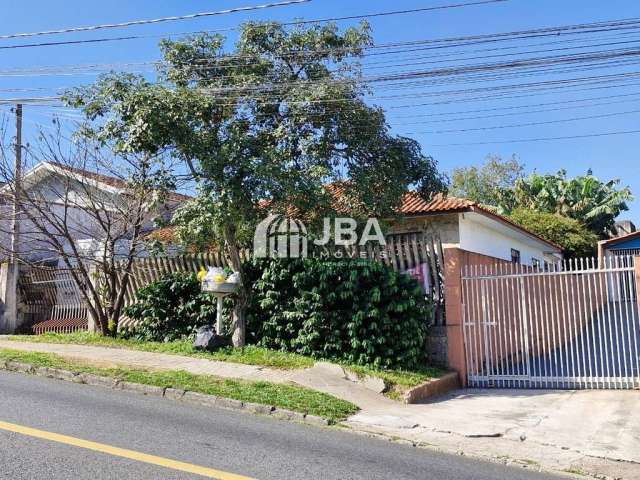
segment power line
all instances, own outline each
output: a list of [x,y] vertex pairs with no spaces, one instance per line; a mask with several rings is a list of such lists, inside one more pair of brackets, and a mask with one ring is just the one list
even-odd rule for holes
[[311,2],[313,0],[288,0],[282,2],[232,8],[218,11],[196,13],[187,15],[163,17],[154,19],[136,20],[118,23],[66,28],[46,31],[0,35],[0,39],[8,39],[30,37],[68,33],[73,33],[106,29],[122,28],[126,27],[169,22],[184,20],[188,20],[205,17],[217,16],[234,13],[294,5]]
[[[634,56],[639,55],[640,50],[633,48],[627,49],[605,50],[564,55],[519,59],[514,62],[482,63],[471,65],[455,65],[443,69],[407,72],[391,72],[387,75],[373,76],[363,79],[364,82],[382,82],[384,88],[406,89],[446,83],[464,83],[484,81],[496,81],[508,78],[554,73],[564,73],[589,69],[617,67],[622,64],[618,57]],[[586,89],[607,88],[615,88],[623,86],[614,84],[637,78],[640,72],[629,72],[610,75],[583,77],[542,82],[525,83],[478,88],[467,88],[447,91],[416,93],[386,97],[369,96],[368,99],[388,100],[407,97],[469,95],[486,92],[493,92],[477,100],[515,98],[544,94],[544,90],[564,90],[581,84],[590,85],[605,85]],[[260,102],[269,103],[272,90],[280,85],[296,85],[288,81],[275,84],[252,86],[256,90],[253,94]],[[17,101],[33,102],[32,105],[58,107],[45,102],[54,102],[60,97],[34,97],[26,99],[5,99],[0,102],[13,103]],[[398,46],[414,45],[418,42],[437,42],[438,40],[420,40],[411,42],[400,42],[392,44],[370,46],[366,48],[383,50],[392,48],[396,51],[379,53],[402,53]],[[530,52],[520,52],[502,55],[492,55],[489,57],[503,57],[561,50],[570,50],[570,47]],[[453,130],[450,132],[480,130],[496,128],[508,128],[520,126],[528,126],[533,124],[521,124],[512,126],[487,127],[480,129],[467,129]],[[571,121],[589,118],[599,118],[603,116],[594,116],[537,123],[533,125]],[[510,91],[531,91],[531,95],[507,96],[503,92]],[[561,71],[558,68],[567,64],[591,65],[587,67],[572,66]],[[453,121],[473,119],[484,119],[491,116],[486,115],[467,119],[449,119],[444,121]],[[588,45],[580,48],[599,47],[605,45],[612,45],[631,42],[617,42],[613,44]],[[420,105],[430,105],[456,103],[456,99],[447,101]],[[331,82],[324,81],[319,82],[328,85],[342,81],[331,79]],[[546,105],[561,103],[582,102],[590,99],[564,102],[554,102]],[[194,68],[203,70],[209,68],[205,65],[195,65]],[[602,115],[609,116],[635,112],[622,112]],[[301,87],[312,84],[310,81],[300,82]],[[630,28],[631,20],[623,22],[626,28]],[[458,61],[466,61],[484,57],[458,59]],[[457,48],[461,45],[446,45],[445,48]],[[346,99],[337,97],[331,100],[340,102]],[[624,95],[597,98],[605,99],[624,96]],[[226,96],[217,96],[217,99],[233,98]],[[329,100],[321,100],[316,103],[330,103]],[[469,101],[474,99],[464,98],[457,101]],[[560,108],[554,108],[541,111],[554,111]],[[522,48],[513,46],[500,48]],[[436,132],[415,132],[419,134]],[[48,67],[43,67],[45,75]],[[79,68],[91,67],[93,66],[80,66]],[[529,112],[518,112],[523,115]],[[443,63],[441,62],[425,62],[429,63]],[[495,90],[500,94],[494,95]],[[418,74],[418,81],[414,80]],[[73,118],[67,114],[66,118]],[[386,12],[389,14],[398,12]]]
[[330,17],[318,20],[312,20],[297,22],[295,23],[305,23],[328,22],[350,20],[379,17],[383,16],[404,14],[417,13],[445,9],[458,8],[462,7],[483,5],[495,3],[503,3],[510,0],[484,0],[482,1],[470,2],[438,6],[418,8],[416,9],[409,9],[362,15],[357,15],[338,17]]
[[[231,28],[208,30],[203,30],[187,32],[178,32],[147,35],[135,35],[103,38],[36,43],[5,46],[0,46],[0,49],[30,48],[37,47],[71,45],[82,44],[101,43],[115,41],[121,41],[179,36],[207,33],[215,33],[232,31],[236,31],[240,27],[229,27]],[[280,25],[287,26],[301,24],[306,24],[369,18],[416,13],[437,10],[449,9],[505,2],[510,0],[486,0],[482,1],[461,3],[431,7],[385,12],[380,12],[369,14],[324,18],[309,20],[299,20],[281,23]],[[16,34],[19,35],[35,35],[33,34]],[[43,34],[48,34],[48,32],[39,32]],[[313,0],[302,0],[308,2]]]
[[[403,122],[403,125],[412,125],[451,122],[455,122],[471,120],[481,120],[491,118],[519,115],[527,115],[539,113],[544,113],[582,108],[590,108],[615,104],[640,101],[640,99],[633,99],[629,100],[628,97],[636,96],[640,95],[640,92],[630,94],[602,97],[600,98],[613,98],[626,97],[624,100],[612,101],[604,103],[595,103],[583,105],[574,105],[562,107],[534,110],[517,110],[524,107],[518,106],[475,110],[478,112],[487,111],[510,110],[516,110],[507,113],[451,118],[439,118],[435,120],[416,122]],[[434,117],[453,114],[449,112],[444,113],[406,116],[403,118]],[[538,105],[553,105],[567,103],[581,103],[588,100],[574,100],[567,102],[560,101]]]
[[8,98],[0,99],[0,104],[12,104],[21,103],[28,104],[32,102],[48,102],[59,101],[61,97],[55,96],[57,97],[37,97],[15,98]]
[[549,137],[544,137],[525,139],[520,139],[496,141],[476,142],[460,143],[438,144],[430,144],[429,147],[470,146],[474,146],[498,144],[502,144],[523,143],[562,140],[579,139],[599,137],[623,135],[640,133],[640,130],[629,130],[627,131],[620,131],[596,133],[569,136]]
[[[633,96],[639,96],[640,92],[638,93],[614,96],[602,97],[600,98],[606,98],[627,97],[622,100],[591,104],[527,111],[517,111],[508,113],[448,119],[442,119],[426,121],[413,122],[387,121],[389,125],[401,126],[463,121],[468,120],[485,120],[490,118],[517,115],[525,115],[581,108],[588,108],[640,101],[638,98],[629,100],[628,97]],[[537,122],[509,125],[504,125],[474,128],[470,128],[451,130],[408,132],[402,132],[403,135],[434,134],[466,132],[519,127],[534,126],[583,120],[609,117],[635,113],[640,113],[640,110],[617,112],[607,114],[603,114]],[[82,114],[68,109],[68,113],[61,112],[50,112],[53,116],[76,120],[80,120],[84,118]],[[323,117],[310,115],[310,119],[317,120]],[[574,102],[584,102],[590,99],[584,100],[577,100]],[[47,115],[43,112],[38,113],[42,115]],[[558,103],[568,103],[566,102],[555,102]],[[517,107],[507,107],[510,108],[519,108]]]
[[[485,55],[481,57],[457,58],[461,55],[467,55],[471,53],[481,53],[536,46],[560,44],[593,42],[595,40],[608,39],[613,36],[608,36],[591,39],[579,39],[545,42],[533,44],[507,46],[472,50],[468,52],[462,51],[458,52],[442,53],[418,56],[413,55],[410,60],[418,60],[448,57],[458,61],[479,58],[486,58],[504,56],[521,55],[525,53],[537,53],[561,50],[580,49],[601,46],[606,46],[630,43],[635,41],[600,43],[593,43],[576,47],[571,46],[558,49],[548,49],[529,52],[520,52],[498,55]],[[4,72],[15,73],[22,73],[36,71],[62,69],[66,71],[71,68],[100,69],[108,69],[132,67],[154,66],[163,65],[161,60],[140,62],[118,62],[103,64],[87,64],[55,65],[9,70]],[[392,59],[375,62],[367,62],[363,64],[363,69],[382,68],[387,68],[400,65],[388,65],[403,59]],[[433,62],[421,62],[417,64],[443,63],[443,60]],[[208,61],[204,64],[201,60],[198,65],[209,65],[213,63]],[[216,68],[229,68],[233,66],[220,65]],[[397,50],[393,53],[403,54],[404,50]],[[618,38],[621,34],[617,34],[612,37]],[[414,65],[405,63],[399,66]],[[630,32],[623,34],[628,38]],[[404,44],[413,44],[415,40]],[[365,52],[363,56],[368,56]],[[369,48],[365,45],[364,49]]]
[[[102,64],[77,64],[54,66],[53,65],[0,71],[0,76],[23,76],[45,74],[60,75],[92,73],[119,68],[155,66],[166,66],[162,61],[147,61],[143,62],[121,62]],[[397,67],[446,63],[450,63],[454,61],[468,61],[478,59],[509,57],[528,54],[554,52],[599,47],[621,45],[633,43],[638,43],[637,40],[602,43],[594,43],[581,46],[576,46],[499,54],[460,58],[456,58],[455,55],[464,55],[463,52],[444,55],[455,58],[447,60],[393,64],[388,63],[399,60],[385,61],[385,66],[377,66],[367,63],[362,66],[363,70]],[[234,68],[234,65],[220,65],[216,63],[222,60],[237,58],[238,57],[228,55],[223,57],[200,62],[196,65],[191,66],[192,69],[204,71],[214,69]],[[591,52],[586,52],[580,55],[607,52],[618,52],[626,49],[613,49]],[[472,52],[492,51],[497,49],[483,49]],[[243,66],[253,64],[257,62],[243,63]],[[518,46],[501,48],[519,48]],[[443,55],[436,55],[432,57],[440,57]],[[366,52],[361,56],[367,56]],[[625,50],[636,50],[629,48]],[[396,53],[403,53],[401,50]]]
[[[480,97],[462,98],[456,100],[450,99],[439,102],[392,105],[388,109],[411,108],[461,102],[467,102],[473,100],[487,100],[499,98],[520,98],[535,95],[539,95],[546,91],[564,90],[579,85],[593,85],[589,88],[575,89],[579,91],[607,88],[616,88],[624,86],[623,81],[636,80],[640,77],[640,71],[603,75],[580,77],[565,79],[491,86],[485,87],[469,88],[421,93],[412,93],[410,97],[466,96],[476,94],[484,94]],[[0,102],[11,103],[21,102],[26,103],[51,102],[62,99],[60,96],[51,96],[47,97],[36,97],[0,99]],[[254,98],[258,100],[263,104],[277,104],[283,103],[271,94],[271,100],[267,92],[254,92]],[[303,104],[307,103],[328,104],[344,101],[348,98],[336,96],[330,99],[321,100],[286,102],[293,104]],[[530,92],[526,95],[516,96],[507,96],[504,92],[510,91]],[[235,97],[227,94],[214,97],[218,100],[235,99]],[[384,100],[393,99],[393,96],[387,97],[367,96],[366,99],[380,99]],[[324,82],[325,86],[338,85],[341,81]],[[217,106],[232,106],[236,103],[222,103]],[[627,86],[634,86],[638,83],[632,83]],[[394,96],[398,98],[404,98],[407,96]],[[205,89],[202,93],[210,93]]]
[[[405,98],[458,96],[463,97],[480,93],[483,97],[462,98],[458,100],[450,99],[438,102],[402,104],[389,106],[388,109],[410,108],[456,103],[461,101],[482,100],[487,100],[499,98],[520,98],[533,95],[539,95],[546,91],[556,91],[583,85],[592,87],[575,90],[580,91],[607,88],[616,88],[625,86],[624,82],[640,78],[640,71],[633,71],[613,74],[584,76],[563,79],[490,86],[426,92],[382,97],[369,95],[366,99],[390,100]],[[271,94],[270,100],[270,90],[257,91],[253,91],[253,97],[265,104],[276,104],[281,102],[276,95]],[[44,101],[48,102],[59,100],[60,96],[51,96],[49,97],[32,97],[24,99],[11,98],[1,100],[7,102],[35,102]],[[329,81],[315,83],[327,86],[335,86],[351,80],[333,79]],[[314,101],[310,103],[324,103],[328,104],[343,101],[347,98],[337,96],[330,99]],[[215,100],[236,99],[236,96],[227,94],[214,96]],[[506,92],[519,92],[531,92],[527,95],[515,96],[507,96]],[[374,83],[378,78],[361,79],[365,82]],[[301,83],[297,85],[302,88],[312,85],[312,83]],[[202,93],[217,93],[203,88]],[[225,103],[218,106],[232,106],[236,103]],[[302,105],[305,101],[293,102]],[[627,86],[634,86],[637,84],[633,83]],[[447,85],[452,80],[446,80]],[[245,97],[251,96],[245,93]]]
[[613,112],[615,113],[601,114],[588,116],[576,117],[565,119],[550,120],[537,122],[532,122],[517,124],[504,125],[481,127],[432,131],[412,132],[405,132],[401,135],[443,134],[481,131],[485,131],[499,129],[516,128],[545,125],[578,121],[583,120],[593,119],[608,118],[622,115],[635,114],[640,113],[640,110],[631,110],[633,111]]
[[[421,96],[433,97],[454,95],[458,96],[474,94],[485,94],[481,97],[478,97],[455,100],[447,100],[443,102],[435,103],[415,103],[390,106],[389,109],[396,109],[413,108],[423,106],[432,106],[447,103],[467,102],[473,100],[477,100],[501,98],[507,99],[520,98],[524,96],[505,96],[502,92],[515,91],[532,92],[526,96],[538,95],[544,91],[564,89],[577,85],[602,85],[604,86],[592,87],[575,91],[581,91],[605,88],[617,88],[613,83],[619,82],[624,79],[633,80],[640,78],[640,72],[633,72],[594,76],[536,82],[522,83],[484,87],[469,89],[449,90],[434,92],[430,92]],[[638,85],[634,82],[633,86]]]

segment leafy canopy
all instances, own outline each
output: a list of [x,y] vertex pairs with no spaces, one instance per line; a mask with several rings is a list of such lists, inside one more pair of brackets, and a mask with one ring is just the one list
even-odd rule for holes
[[555,213],[539,212],[523,208],[518,208],[509,214],[509,218],[516,223],[548,240],[553,242],[562,247],[566,257],[571,258],[589,257],[595,255],[597,247],[598,236],[576,220],[559,215]]
[[[586,175],[568,178],[565,170],[561,170],[556,174],[539,174],[535,172],[527,176],[523,176],[524,166],[514,157],[504,161],[500,157],[490,156],[482,166],[453,169],[450,191],[453,195],[463,197],[494,208],[498,213],[509,215],[515,211],[526,209],[535,212],[557,214],[566,218],[575,220],[599,237],[604,238],[614,228],[616,218],[624,211],[628,210],[627,202],[633,199],[629,187],[620,187],[620,180],[601,181],[589,170]],[[542,236],[557,243],[562,243],[541,233]]]
[[293,207],[302,212],[323,210],[331,205],[322,185],[335,180],[347,180],[348,195],[371,210],[368,214],[390,214],[407,188],[412,185],[427,195],[445,189],[445,180],[437,171],[435,161],[423,154],[416,141],[390,134],[382,109],[368,105],[365,101],[367,86],[360,72],[358,59],[372,42],[370,29],[367,23],[340,32],[334,24],[286,27],[275,23],[248,23],[243,26],[235,47],[230,51],[225,50],[225,39],[219,35],[199,35],[176,41],[161,41],[163,59],[157,83],[130,74],[110,74],[99,79],[94,85],[71,92],[66,98],[72,105],[83,108],[89,120],[86,130],[99,139],[113,142],[121,151],[169,152],[185,163],[198,182],[198,200],[183,209],[177,217],[182,237],[192,242],[201,239],[207,244],[230,228],[237,237],[250,230],[261,213],[254,207],[262,200],[268,200],[273,209]]
[[539,212],[555,213],[559,215],[577,220],[601,238],[606,237],[607,233],[613,230],[615,225],[615,220],[621,212],[628,210],[627,202],[634,199],[628,187],[619,188],[620,180],[601,181],[588,171],[586,175],[567,179],[566,171],[562,170],[555,174],[542,175],[535,173],[517,181],[515,187],[500,207],[508,212],[518,208],[530,209]]
[[505,161],[500,156],[488,156],[483,165],[479,167],[474,166],[457,168],[452,171],[451,178],[450,193],[455,196],[472,200],[484,205],[497,207],[501,204],[504,194],[513,187],[517,180],[523,177],[524,167],[515,156]]

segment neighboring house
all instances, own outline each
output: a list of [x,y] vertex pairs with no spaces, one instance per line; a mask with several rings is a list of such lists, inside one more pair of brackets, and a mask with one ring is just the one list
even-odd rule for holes
[[600,258],[618,256],[640,256],[640,231],[636,231],[622,236],[599,242],[598,249]]
[[615,229],[614,235],[613,233],[612,238],[616,238],[632,233],[636,232],[636,226],[631,220],[627,220],[616,221],[614,231]]
[[[454,197],[438,195],[429,201],[415,193],[411,192],[404,195],[399,211],[401,218],[390,221],[390,233],[417,233],[426,232],[438,234],[442,242],[444,248],[455,248],[497,259],[526,265],[541,266],[546,262],[553,263],[563,259],[561,247],[546,240],[500,215],[496,214],[474,202]],[[161,242],[171,244],[175,239],[173,228],[165,228],[152,232],[151,237]],[[341,211],[346,211],[337,203]]]
[[438,233],[445,248],[456,248],[498,259],[527,265],[540,266],[547,262],[556,262],[562,259],[562,248],[476,203],[472,201],[449,196],[436,195],[430,202],[415,193],[406,193],[400,208],[402,219],[394,224],[392,228],[393,233],[426,231]]
[[[83,207],[91,201],[108,211],[124,204],[127,190],[127,183],[123,180],[106,175],[51,162],[41,162],[23,176],[23,189],[29,195],[37,196],[46,208],[56,209],[63,215],[77,247],[86,255],[100,251],[103,246],[101,230],[96,223],[94,216],[88,214]],[[41,261],[52,266],[58,265],[58,254],[48,244],[28,220],[22,219],[21,224],[20,255],[31,261]],[[11,193],[7,186],[0,186],[0,242],[5,246],[10,244],[11,202]],[[170,218],[176,207],[191,197],[172,192],[168,196],[166,202],[151,214],[142,230],[150,232],[155,228],[154,219],[159,217]],[[114,255],[126,248],[127,239],[125,235],[117,246]]]

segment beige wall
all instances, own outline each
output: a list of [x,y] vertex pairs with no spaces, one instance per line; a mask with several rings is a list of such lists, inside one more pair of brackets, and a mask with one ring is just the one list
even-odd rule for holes
[[458,245],[460,241],[458,213],[450,214],[434,215],[415,217],[405,217],[401,219],[390,222],[390,233],[434,232],[439,234],[444,248]]

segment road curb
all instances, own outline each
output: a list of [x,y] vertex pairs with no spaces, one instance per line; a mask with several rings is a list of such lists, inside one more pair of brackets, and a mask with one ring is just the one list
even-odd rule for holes
[[407,391],[403,396],[403,402],[407,404],[412,404],[417,403],[431,397],[442,395],[452,390],[460,388],[459,375],[457,372],[449,372],[441,377],[432,379]]
[[47,367],[36,367],[27,363],[12,361],[0,361],[0,370],[4,370],[59,380],[79,384],[84,384],[172,400],[172,401],[196,404],[207,407],[222,408],[270,417],[280,420],[325,427],[331,424],[327,419],[317,416],[275,407],[275,406],[246,402],[234,399],[178,389],[170,387],[160,387],[152,385],[133,383],[110,377],[105,377],[88,373],[80,373]]

